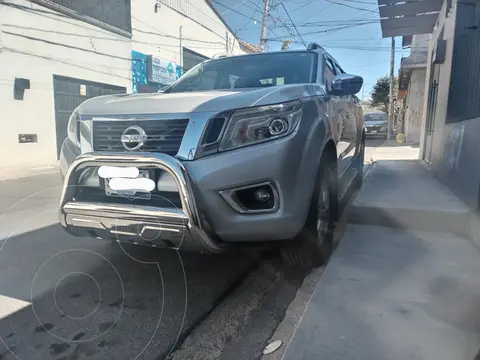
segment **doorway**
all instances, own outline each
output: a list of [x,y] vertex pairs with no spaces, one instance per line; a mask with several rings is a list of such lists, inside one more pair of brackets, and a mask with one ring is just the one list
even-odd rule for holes
[[126,88],[107,84],[93,82],[77,79],[54,75],[53,77],[54,87],[54,98],[55,116],[56,134],[57,156],[57,160],[59,159],[61,147],[67,135],[68,121],[73,111],[84,101],[97,96],[121,93],[126,93]]

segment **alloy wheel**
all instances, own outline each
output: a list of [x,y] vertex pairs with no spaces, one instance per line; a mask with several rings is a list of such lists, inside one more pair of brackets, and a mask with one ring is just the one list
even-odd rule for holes
[[321,245],[329,231],[330,213],[330,191],[328,183],[328,180],[324,177],[322,181],[319,193],[317,212],[317,238]]

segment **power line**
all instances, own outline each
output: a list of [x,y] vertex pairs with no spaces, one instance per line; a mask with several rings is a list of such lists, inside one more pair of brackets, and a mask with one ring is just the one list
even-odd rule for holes
[[361,4],[373,5],[377,6],[378,4],[376,2],[372,2],[356,0],[342,0],[340,1],[352,2],[350,3]]
[[353,9],[362,11],[371,12],[376,14],[379,12],[373,10],[360,8],[346,4],[345,4],[330,0],[326,0],[326,1],[331,3],[334,4],[346,7]]
[[282,1],[281,3],[280,3],[287,15],[294,28],[300,39],[305,47],[307,46],[301,35],[298,30],[290,15],[287,10]]
[[[254,10],[259,11],[261,13],[263,11],[261,7],[259,5],[257,0],[257,3],[256,3],[252,0],[248,0],[248,2],[254,6]],[[249,9],[253,9],[247,6],[245,7],[248,7]]]
[[354,27],[366,25],[373,23],[374,22],[370,22],[368,23],[364,23],[347,25],[333,28],[328,29],[324,30],[315,31],[306,33],[301,33],[301,35],[306,36],[306,35],[323,34],[341,30]]
[[[131,78],[119,75],[110,73],[112,72],[102,71],[96,70],[95,67],[98,67],[98,64],[95,64],[96,66],[89,65],[88,67],[80,65],[71,61],[71,59],[63,59],[53,58],[49,56],[40,54],[36,54],[31,52],[22,51],[15,49],[7,47],[3,47],[2,49],[12,53],[40,58],[47,60],[65,64],[71,66],[80,68],[94,72],[127,80],[131,81]],[[111,69],[116,69],[109,65],[108,68]],[[126,70],[123,68],[116,68],[120,70]]]
[[[15,36],[34,41],[46,43],[50,45],[58,46],[70,49],[79,51],[92,53],[98,55],[107,57],[112,58],[124,60],[130,62],[135,59],[115,55],[108,53],[103,52],[99,52],[95,50],[88,49],[77,46],[61,43],[54,41],[48,40],[26,35],[11,32],[7,31],[3,31],[4,34]],[[168,44],[159,44],[153,43],[150,45],[156,45],[168,47],[173,47],[177,49],[178,45]],[[215,50],[215,48],[210,48],[209,49]]]
[[[351,46],[345,45],[336,45],[322,44],[323,47],[328,48],[333,48],[351,50],[375,51],[386,51],[390,52],[391,47],[381,47],[369,46],[371,47],[365,46],[361,46],[349,45]],[[268,39],[268,40],[274,42],[283,41],[285,40],[279,39],[280,40],[272,39]],[[402,52],[405,50],[397,48],[395,51],[398,52]],[[299,42],[298,42],[292,41],[292,43],[301,43]],[[426,50],[428,48],[417,48]]]
[[244,14],[236,10],[229,6],[225,5],[220,2],[216,0],[210,0],[213,2],[217,4],[230,10],[235,13],[247,18],[251,19],[255,21],[260,22],[260,20],[254,18]]
[[[246,0],[242,0],[242,1],[238,3],[238,4],[233,7],[234,9],[245,3]],[[224,15],[230,11],[232,10],[227,9],[227,10],[220,14],[221,15],[223,16]]]
[[[69,16],[58,13],[54,13],[40,9],[35,9],[20,5],[5,2],[1,4],[11,7],[53,20],[63,22],[69,25],[74,26],[105,35],[105,31],[92,27],[88,27],[80,23],[68,21],[59,18],[71,19]],[[68,35],[91,38],[94,39],[100,39],[123,42],[131,42],[131,39],[116,35],[111,37],[91,35],[86,35],[57,31],[51,31],[44,29],[29,27],[25,27],[8,24],[4,24],[3,27],[13,27],[42,32],[53,32],[59,34]],[[132,16],[134,18],[146,26],[156,31],[155,33],[151,33],[135,28],[133,30],[140,32],[178,40],[180,37],[167,34],[162,32],[156,28],[139,20]],[[224,42],[218,42],[202,40],[191,38],[183,38],[183,40],[207,44],[218,44],[224,46]],[[150,45],[169,46],[174,46],[172,45],[136,41],[136,42]],[[222,37],[223,40],[226,40]]]
[[332,6],[333,5],[332,3],[328,3],[327,5],[316,12],[314,12],[310,15],[300,21],[304,21],[318,15],[318,13],[320,13],[325,10]]
[[[235,31],[235,33],[239,33],[237,32],[244,30],[251,22],[253,18],[258,10],[256,9],[254,9],[254,13],[253,11],[252,15],[243,26]],[[258,4],[260,0],[257,0],[257,7],[259,8]],[[261,14],[261,11],[260,12]]]
[[297,8],[291,11],[291,13],[295,12],[301,9],[310,4],[314,1],[316,0],[309,0],[304,3],[304,4]]
[[[51,33],[59,35],[73,36],[93,39],[114,41],[115,42],[120,42],[129,43],[132,41],[129,39],[114,37],[101,36],[91,35],[87,35],[76,33],[54,30],[50,30],[32,27],[26,26],[21,26],[9,24],[4,24],[3,27],[8,28],[14,28],[18,29],[35,31],[36,32]],[[207,41],[190,38],[181,38],[185,41],[197,42],[206,44],[210,44],[220,46],[224,46],[224,43],[219,41],[216,42],[212,41]],[[138,29],[133,30],[144,33],[149,34],[175,39],[179,39],[179,37],[174,36],[165,34],[164,35],[157,33],[143,31]],[[159,45],[161,46],[166,44],[154,43],[150,42],[135,40],[135,43],[150,45]]]
[[339,26],[354,25],[358,25],[375,23],[379,23],[381,21],[378,19],[370,19],[372,20],[352,21],[341,21],[343,20],[336,21],[312,23],[307,23],[299,24],[297,21],[296,26],[297,28],[318,27],[326,27]]

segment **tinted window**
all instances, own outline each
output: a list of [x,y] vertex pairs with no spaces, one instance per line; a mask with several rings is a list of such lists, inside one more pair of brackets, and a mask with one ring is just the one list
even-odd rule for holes
[[277,53],[254,55],[250,55],[218,59],[205,62],[198,65],[189,71],[170,88],[167,92],[175,92],[198,91],[225,89],[267,87],[288,84],[312,83],[314,62],[316,54],[308,52],[296,52],[294,53]]
[[334,61],[335,71],[337,75],[340,74],[345,73],[341,67],[335,62]]

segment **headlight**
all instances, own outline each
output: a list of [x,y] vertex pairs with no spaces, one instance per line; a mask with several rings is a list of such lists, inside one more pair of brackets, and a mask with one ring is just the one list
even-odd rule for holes
[[292,133],[297,125],[302,113],[302,103],[298,101],[286,103],[238,110],[234,112],[229,121],[219,147],[220,151],[228,150],[277,139],[288,135]]
[[387,127],[382,127],[381,126],[380,131],[384,132],[382,131],[387,131],[388,130]]
[[80,131],[79,126],[80,128],[79,116],[78,114],[75,110],[70,117],[68,123],[68,127],[67,131],[68,137],[75,145],[79,146],[80,142]]

